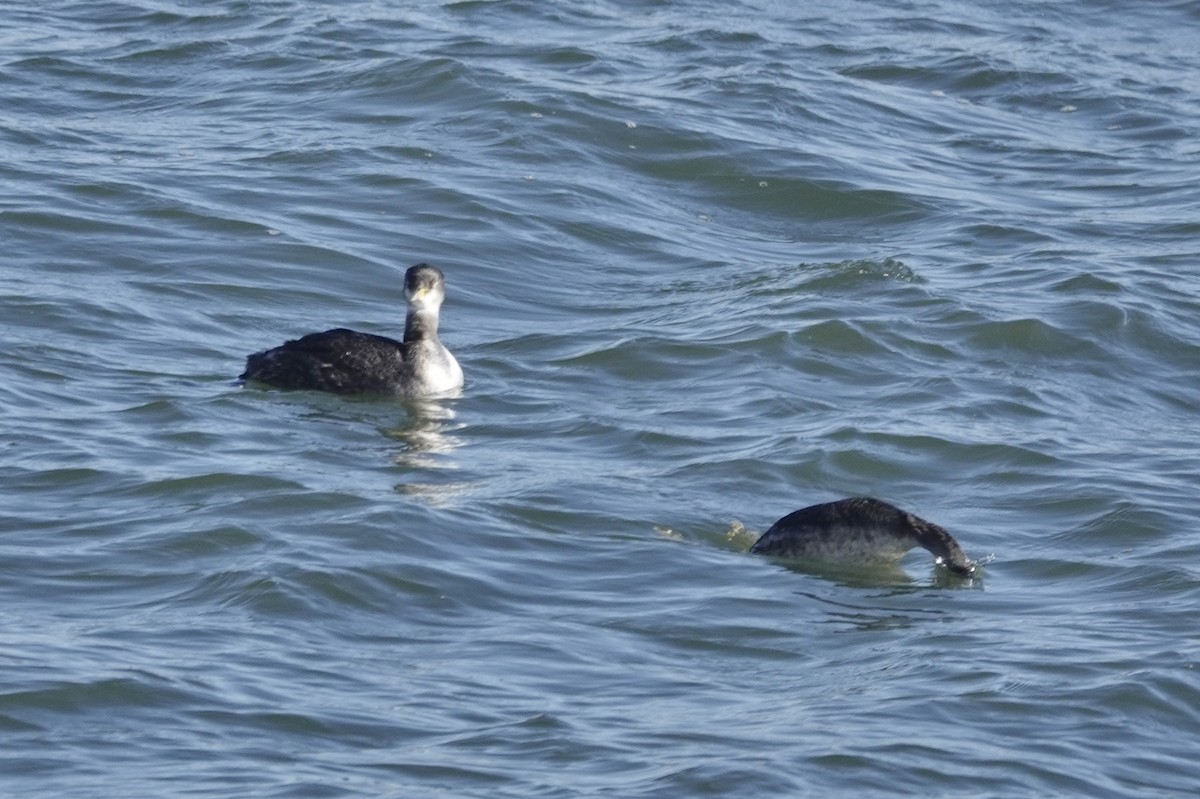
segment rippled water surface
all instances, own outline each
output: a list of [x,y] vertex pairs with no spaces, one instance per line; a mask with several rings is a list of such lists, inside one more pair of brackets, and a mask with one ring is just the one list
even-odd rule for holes
[[[1200,782],[1198,375],[1200,370],[1200,84],[1196,79],[1197,2],[706,2],[131,2],[8,4],[0,20],[0,654],[0,793],[7,797],[216,797],[1185,796]],[[417,405],[243,388],[235,382],[247,353],[334,325],[398,336],[403,323],[402,270],[420,260],[440,265],[449,279],[442,334],[468,373],[462,397]],[[778,517],[804,505],[855,494],[879,496],[947,526],[985,567],[976,580],[954,580],[915,553],[898,569],[819,570],[748,555],[749,544]]]

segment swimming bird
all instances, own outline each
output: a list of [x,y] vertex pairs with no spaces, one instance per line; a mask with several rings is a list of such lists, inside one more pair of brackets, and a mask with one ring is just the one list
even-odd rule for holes
[[280,388],[318,390],[344,394],[379,393],[408,398],[449,393],[463,386],[463,372],[456,359],[440,341],[437,334],[440,309],[444,299],[444,275],[440,269],[423,263],[408,269],[405,276],[405,288],[408,304],[403,342],[381,336],[340,328],[307,335],[274,348],[248,356],[242,380],[257,382]]
[[976,567],[953,537],[943,528],[880,500],[867,497],[854,497],[811,506],[793,512],[775,522],[750,548],[750,552],[784,558],[809,559],[828,562],[847,562],[896,561],[912,548],[920,546],[933,553],[935,561],[961,576],[973,575]]

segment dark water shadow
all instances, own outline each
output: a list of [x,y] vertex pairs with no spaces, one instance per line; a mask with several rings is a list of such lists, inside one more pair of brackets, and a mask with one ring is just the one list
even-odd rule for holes
[[[903,562],[855,563],[835,563],[807,560],[788,560],[772,558],[770,560],[795,573],[824,579],[841,586],[853,588],[885,588],[908,589],[936,588],[941,589],[983,589],[982,572],[967,576],[960,576],[940,565],[929,564],[927,579],[915,579]],[[927,558],[921,558],[919,562],[928,564]],[[917,571],[915,565],[910,571]]]

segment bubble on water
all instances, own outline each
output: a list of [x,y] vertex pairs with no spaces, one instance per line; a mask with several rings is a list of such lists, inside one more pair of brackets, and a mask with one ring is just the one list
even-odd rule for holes
[[663,526],[654,526],[654,532],[660,536],[671,540],[680,541],[684,540],[683,535],[677,531],[671,528]]
[[735,519],[730,522],[729,528],[725,531],[725,541],[739,549],[748,550],[757,540],[760,535],[746,528],[743,523]]

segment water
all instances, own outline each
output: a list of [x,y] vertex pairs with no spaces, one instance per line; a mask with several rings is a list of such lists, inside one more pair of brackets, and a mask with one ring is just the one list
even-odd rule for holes
[[[0,736],[0,791],[6,796],[513,797],[1190,795],[1200,777],[1196,425],[1200,337],[1197,3],[1061,3],[708,2],[196,3],[7,4],[0,18],[0,327]],[[420,405],[241,389],[234,381],[246,354],[305,332],[342,325],[396,336],[402,324],[402,270],[424,259],[448,273],[443,335],[468,373],[462,398]],[[813,572],[746,554],[755,536],[792,509],[851,494],[877,495],[948,527],[986,568],[976,581],[949,580],[915,552],[900,571]]]

